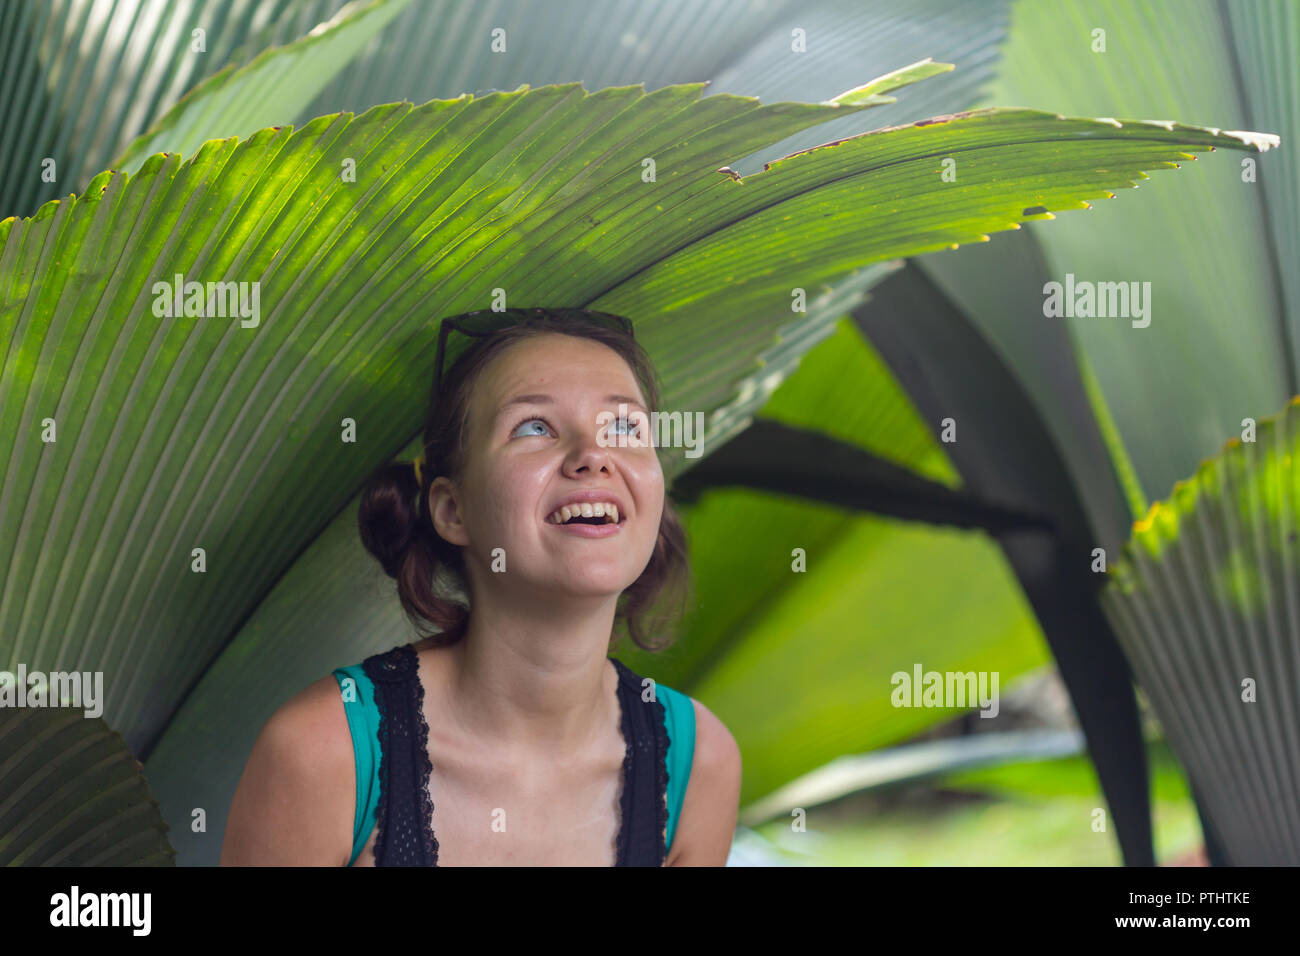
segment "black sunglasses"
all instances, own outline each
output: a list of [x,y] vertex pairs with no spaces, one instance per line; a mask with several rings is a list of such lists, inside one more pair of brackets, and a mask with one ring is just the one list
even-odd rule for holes
[[[478,310],[442,319],[435,363],[436,369],[433,393],[435,400],[440,395],[450,333],[454,330],[465,336],[478,338],[490,336],[506,328],[529,325],[539,318],[556,317],[583,320],[623,332],[634,339],[633,326],[629,319],[615,314],[575,308],[518,308],[498,311],[490,310]],[[457,350],[457,358],[463,351],[466,346]]]

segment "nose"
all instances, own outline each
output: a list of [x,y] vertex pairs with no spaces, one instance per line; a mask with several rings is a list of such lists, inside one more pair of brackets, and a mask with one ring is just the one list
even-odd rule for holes
[[564,466],[566,474],[573,476],[594,472],[611,474],[613,469],[610,449],[601,445],[597,429],[584,429],[578,432],[565,459]]

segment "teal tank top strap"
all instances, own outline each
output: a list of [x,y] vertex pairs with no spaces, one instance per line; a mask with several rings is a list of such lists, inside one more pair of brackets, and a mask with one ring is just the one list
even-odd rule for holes
[[667,819],[666,850],[671,851],[676,828],[679,820],[692,766],[695,741],[695,711],[690,697],[662,684],[656,684],[655,695],[665,708],[665,724],[669,739],[667,758],[668,779],[667,784]]
[[339,684],[353,745],[356,771],[356,803],[354,821],[354,841],[352,855],[348,865],[352,865],[360,854],[376,824],[379,795],[379,714],[374,695],[374,686],[360,664],[334,669],[333,674]]

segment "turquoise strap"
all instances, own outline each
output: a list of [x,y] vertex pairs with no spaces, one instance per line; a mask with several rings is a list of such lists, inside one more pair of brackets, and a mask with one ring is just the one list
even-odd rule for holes
[[656,697],[665,707],[665,724],[669,738],[667,761],[668,774],[667,791],[667,808],[668,814],[666,840],[666,850],[670,852],[691,772],[695,742],[695,714],[692,701],[690,697],[662,684],[655,684]]
[[353,744],[356,772],[356,804],[354,820],[354,844],[349,866],[358,858],[376,824],[378,798],[378,767],[380,748],[378,732],[379,716],[372,683],[359,663],[332,671],[340,687]]

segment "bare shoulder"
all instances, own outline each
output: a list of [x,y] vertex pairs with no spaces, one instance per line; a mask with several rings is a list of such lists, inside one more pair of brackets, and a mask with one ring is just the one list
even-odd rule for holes
[[695,753],[692,773],[696,769],[703,769],[707,776],[711,771],[732,770],[739,771],[741,767],[741,757],[739,748],[733,736],[723,722],[698,700],[691,698],[696,718]]
[[279,735],[288,738],[300,756],[300,762],[346,764],[353,767],[352,743],[340,685],[332,674],[314,682],[288,700],[273,714],[263,733],[270,731],[273,740]]
[[723,866],[730,851],[738,815],[742,770],[741,754],[735,739],[723,722],[704,705],[692,697],[696,721],[695,744],[691,772],[667,866]]
[[355,767],[351,738],[338,682],[331,674],[309,685],[280,706],[267,721],[255,741],[233,799],[225,828],[221,865],[344,865],[350,859],[355,805]]

